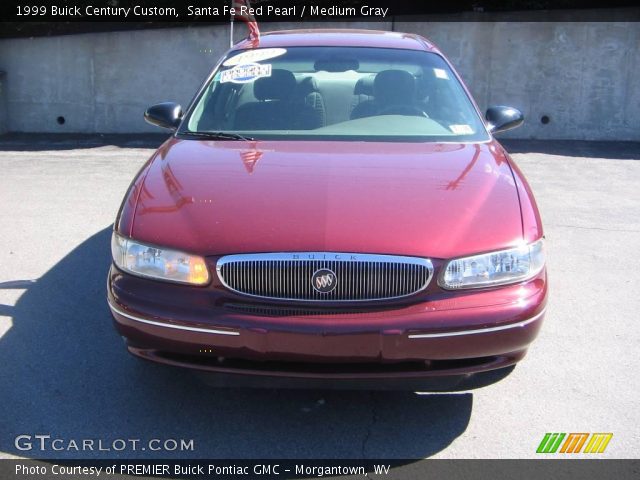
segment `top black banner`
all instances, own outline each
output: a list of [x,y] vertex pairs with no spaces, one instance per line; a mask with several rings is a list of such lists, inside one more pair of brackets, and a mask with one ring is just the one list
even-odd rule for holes
[[[615,20],[621,15],[613,10],[622,7],[636,7],[634,0],[613,0],[605,3],[573,0],[450,0],[439,2],[419,2],[415,0],[368,0],[362,1],[344,0],[254,0],[250,2],[251,12],[259,22],[324,21],[388,21],[401,16],[403,21],[420,21],[426,16],[439,16],[464,13],[469,14],[472,21],[482,20],[483,14],[503,14],[511,12],[528,12],[526,20],[548,21],[553,19],[598,21]],[[248,12],[233,11],[233,0],[5,0],[0,1],[0,21],[5,22],[133,22],[141,23],[158,22],[214,23],[228,22],[233,14],[243,14]],[[620,20],[640,20],[637,10],[631,17],[623,14]],[[598,13],[579,13],[586,9],[599,9]]]

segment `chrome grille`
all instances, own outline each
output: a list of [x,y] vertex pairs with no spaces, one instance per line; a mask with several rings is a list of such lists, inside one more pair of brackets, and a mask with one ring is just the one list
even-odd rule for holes
[[[217,273],[222,283],[228,288],[236,292],[260,298],[305,301],[365,301],[390,299],[412,295],[426,288],[433,274],[432,261],[424,258],[382,255],[317,252],[306,252],[304,253],[276,253],[229,255],[220,258],[217,263]],[[332,290],[324,293],[313,287],[312,280],[316,274],[322,274]]]

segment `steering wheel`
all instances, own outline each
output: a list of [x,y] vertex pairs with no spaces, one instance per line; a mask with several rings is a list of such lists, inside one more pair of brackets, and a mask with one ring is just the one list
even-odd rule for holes
[[429,118],[428,114],[424,111],[418,107],[412,105],[404,104],[396,104],[392,105],[389,105],[382,109],[378,114],[381,115],[388,115],[392,114],[405,115],[421,116],[427,118]]

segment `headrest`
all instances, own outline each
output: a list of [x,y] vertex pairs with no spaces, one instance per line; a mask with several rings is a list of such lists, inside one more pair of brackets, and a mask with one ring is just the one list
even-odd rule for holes
[[257,79],[254,83],[254,96],[260,100],[282,100],[289,97],[296,86],[296,81],[293,73],[287,70],[279,69],[273,69],[270,77],[264,77]]
[[373,86],[374,82],[375,74],[371,74],[366,76],[362,77],[357,81],[355,85],[353,95],[362,95],[373,96],[374,92]]
[[375,77],[373,87],[375,99],[387,103],[406,103],[412,101],[415,95],[415,79],[413,75],[406,71],[402,70],[385,70],[378,73]]
[[305,96],[311,93],[319,91],[317,80],[313,77],[304,77],[298,84],[296,88],[296,92],[298,96]]

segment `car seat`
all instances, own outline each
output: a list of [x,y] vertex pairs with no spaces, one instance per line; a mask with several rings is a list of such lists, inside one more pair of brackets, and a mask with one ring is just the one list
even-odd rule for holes
[[263,77],[256,80],[253,84],[253,93],[257,101],[247,103],[238,107],[235,114],[234,129],[239,130],[278,130],[289,129],[291,124],[292,104],[292,95],[296,86],[295,76],[289,70],[274,69],[270,77]]
[[305,77],[297,85],[294,96],[295,110],[293,113],[293,129],[313,129],[322,127],[326,125],[326,107],[324,99],[319,90],[317,81],[314,77]]
[[353,110],[350,117],[353,119],[376,115],[397,113],[402,114],[408,111],[412,111],[416,108],[415,103],[416,83],[413,75],[403,70],[385,70],[378,73],[375,77],[373,83],[373,99],[358,104]]

